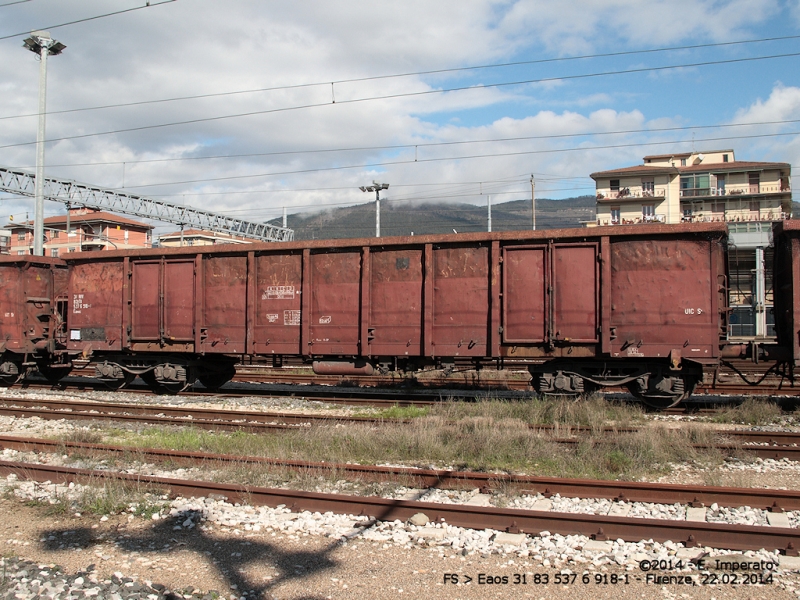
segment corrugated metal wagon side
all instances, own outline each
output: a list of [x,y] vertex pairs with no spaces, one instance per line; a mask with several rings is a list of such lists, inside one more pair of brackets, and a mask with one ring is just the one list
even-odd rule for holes
[[63,327],[66,302],[66,290],[67,272],[65,263],[59,259],[25,255],[0,257],[0,356],[0,384],[11,385],[29,372],[37,370],[49,380],[56,381],[71,372],[71,364],[65,352],[66,333]]
[[636,394],[654,405],[672,404],[691,391],[704,365],[716,362],[725,315],[725,224],[688,224],[677,226],[647,226],[370,239],[300,242],[240,246],[103,252],[70,257],[70,350],[96,356],[99,376],[114,384],[139,373],[156,389],[178,390],[198,378],[209,387],[217,387],[233,376],[233,363],[242,356],[268,356],[278,365],[286,358],[302,359],[319,373],[360,374],[470,364],[531,369],[535,389],[548,394],[576,394],[607,385],[626,385]]

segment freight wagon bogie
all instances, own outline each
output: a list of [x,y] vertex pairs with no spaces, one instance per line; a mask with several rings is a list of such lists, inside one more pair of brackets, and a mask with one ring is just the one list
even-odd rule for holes
[[208,389],[215,390],[231,380],[235,374],[235,359],[223,356],[207,357],[188,355],[137,354],[133,355],[105,356],[95,364],[95,376],[113,389],[119,389],[131,383],[138,375],[155,393],[176,394],[191,387],[197,380]]
[[698,365],[684,364],[679,367],[662,361],[645,361],[633,359],[624,360],[559,360],[531,366],[532,385],[538,393],[546,396],[581,395],[609,387],[622,387],[629,390],[632,395],[651,408],[662,409],[670,407],[689,397],[697,384],[702,378],[702,367]]

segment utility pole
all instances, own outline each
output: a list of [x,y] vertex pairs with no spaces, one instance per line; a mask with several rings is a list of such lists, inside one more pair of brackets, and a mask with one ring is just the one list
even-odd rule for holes
[[492,232],[492,214],[491,195],[487,195],[487,202],[488,224],[488,232]]
[[390,188],[388,183],[379,183],[373,180],[373,185],[369,186],[360,186],[359,189],[363,192],[376,192],[376,238],[380,238],[380,191]]
[[32,31],[30,37],[24,40],[23,46],[40,56],[39,91],[39,114],[36,151],[35,211],[34,218],[34,255],[43,256],[44,226],[44,171],[45,149],[44,145],[46,114],[46,91],[47,59],[49,55],[58,55],[65,49],[65,45],[51,38],[49,32],[43,31]]
[[535,197],[535,183],[534,176],[535,175],[531,174],[530,182],[531,186],[532,211],[532,228],[535,232],[536,228],[536,220]]

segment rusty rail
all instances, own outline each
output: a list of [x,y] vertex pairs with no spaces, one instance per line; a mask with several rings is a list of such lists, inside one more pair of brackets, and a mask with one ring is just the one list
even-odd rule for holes
[[[256,432],[275,430],[288,430],[310,425],[315,422],[330,423],[350,422],[371,424],[382,423],[406,423],[402,420],[322,415],[310,415],[270,412],[225,410],[117,403],[105,403],[26,399],[13,399],[5,401],[0,400],[0,415],[19,417],[34,417],[53,420],[104,420],[165,425],[183,425],[209,430],[232,430]],[[717,430],[717,434],[738,439],[742,442],[751,442],[770,445],[744,445],[729,443],[691,445],[698,450],[717,450],[728,453],[745,451],[762,458],[800,460],[800,435],[789,432],[740,432],[733,430]],[[592,428],[531,424],[530,429],[551,432],[588,433]],[[551,442],[571,446],[579,444],[582,440],[572,437],[548,438]],[[605,427],[602,431],[607,434],[634,433],[641,429]],[[45,405],[48,409],[31,408]]]
[[565,497],[602,498],[631,502],[676,503],[699,505],[746,506],[768,510],[800,510],[800,491],[751,488],[738,488],[580,479],[568,479],[495,473],[424,469],[275,459],[267,457],[234,455],[152,448],[146,448],[18,437],[1,435],[0,447],[22,451],[53,452],[77,451],[127,455],[166,462],[196,465],[208,462],[221,462],[263,465],[299,471],[326,473],[335,472],[372,481],[388,481],[407,480],[420,487],[466,489],[482,488],[485,492],[498,487],[515,489],[521,493],[532,494],[541,493],[547,497],[557,494]]
[[0,461],[0,475],[16,474],[27,479],[57,483],[82,482],[95,483],[113,480],[166,489],[170,495],[189,497],[224,496],[230,502],[241,502],[271,506],[285,505],[293,511],[329,512],[367,516],[381,521],[406,520],[420,511],[436,522],[442,520],[452,525],[474,529],[492,529],[502,531],[516,531],[532,534],[543,531],[565,535],[582,535],[596,539],[622,539],[628,541],[651,539],[660,542],[670,540],[692,546],[705,546],[735,550],[777,549],[789,554],[796,554],[797,529],[634,518],[548,512],[385,499],[376,497],[360,497],[165,478],[24,463]]

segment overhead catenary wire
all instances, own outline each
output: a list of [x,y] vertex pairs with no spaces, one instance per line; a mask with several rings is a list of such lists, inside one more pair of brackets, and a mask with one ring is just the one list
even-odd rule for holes
[[[154,2],[149,1],[144,5],[130,8],[79,19],[59,24],[36,28],[39,30],[50,30],[109,17],[157,6],[178,1],[176,0],[161,0]],[[30,35],[30,30],[0,37],[0,41],[13,38]]]
[[435,142],[425,142],[372,146],[314,149],[204,156],[194,156],[150,159],[109,161],[82,163],[49,164],[48,168],[86,166],[103,166],[124,164],[128,165],[185,161],[282,156],[305,154],[353,152],[437,147],[473,144],[572,138],[594,136],[623,135],[641,133],[661,133],[665,132],[731,128],[740,127],[778,125],[800,123],[800,119],[723,124],[668,127],[573,133],[528,136]]
[[[413,164],[421,164],[435,162],[479,159],[542,154],[549,154],[582,151],[670,145],[691,143],[693,140],[670,140],[654,142],[639,142],[620,144],[612,144],[597,146],[584,146],[564,148],[542,149],[442,157],[418,158],[346,165],[301,169],[244,175],[235,175],[220,177],[153,183],[128,186],[125,189],[138,189],[151,187],[237,180],[253,178],[300,174],[363,168],[369,168]],[[788,132],[704,138],[695,138],[694,142],[720,141],[746,139],[765,138],[800,135],[800,131]]]
[[[389,79],[490,69],[539,64],[614,57],[709,48],[800,39],[800,35],[793,35],[733,41],[635,50],[531,60],[426,70],[350,78],[327,81],[283,85],[258,88],[201,94],[110,104],[53,111],[45,114],[60,114],[144,105],[254,93],[346,84]],[[2,116],[0,120],[38,116],[38,112],[20,115]]]
[[[231,114],[197,118],[158,124],[143,125],[106,131],[51,138],[45,140],[46,143],[87,138],[209,122],[325,107],[395,99],[465,91],[480,91],[492,88],[569,80],[661,71],[682,68],[688,68],[778,59],[800,56],[800,51],[766,56],[750,57],[669,65],[656,67],[644,67],[629,69],[521,80],[446,88],[394,93],[376,96],[329,101]],[[0,145],[0,149],[33,145],[37,142],[19,142],[19,143]]]

